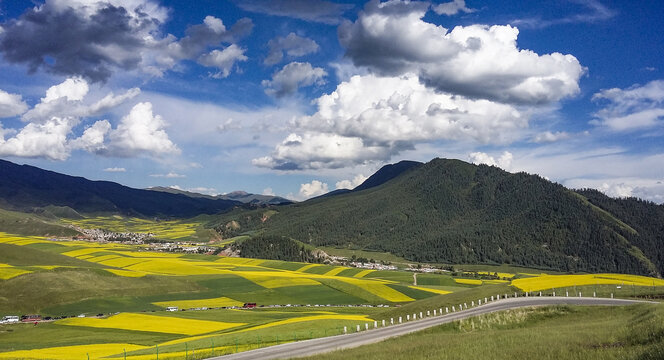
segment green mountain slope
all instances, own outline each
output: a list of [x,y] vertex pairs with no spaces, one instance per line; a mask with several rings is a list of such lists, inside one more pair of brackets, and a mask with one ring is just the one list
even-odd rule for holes
[[524,266],[566,271],[617,272],[659,275],[664,269],[664,262],[647,249],[638,247],[642,243],[658,242],[662,246],[662,240],[637,241],[645,235],[632,228],[614,214],[589,202],[584,196],[537,176],[520,173],[512,174],[496,168],[483,165],[478,166],[455,160],[435,159],[378,186],[365,190],[305,202],[277,209],[277,213],[266,218],[264,210],[250,212],[238,211],[221,216],[217,230],[224,236],[259,230],[266,234],[287,236],[317,246],[348,246],[392,253],[415,261],[457,263],[506,263]]

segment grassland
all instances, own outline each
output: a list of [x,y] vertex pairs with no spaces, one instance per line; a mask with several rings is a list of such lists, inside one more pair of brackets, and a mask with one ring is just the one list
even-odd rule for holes
[[652,360],[664,358],[664,308],[660,305],[640,305],[627,307],[567,307],[529,308],[485,315],[429,329],[401,337],[354,349],[339,351],[300,360],[373,359],[407,360],[434,359],[577,359],[582,360],[603,359],[627,359]]
[[[109,243],[105,244],[77,241],[53,241],[39,236],[22,236],[0,233],[0,316],[27,313],[71,317],[37,325],[0,325],[0,359],[28,358],[55,359],[122,357],[133,360],[154,359],[158,350],[161,358],[190,358],[191,351],[199,356],[218,355],[286,342],[343,333],[344,329],[437,308],[456,306],[486,297],[517,291],[556,291],[549,286],[566,286],[572,297],[581,292],[590,295],[590,289],[599,296],[613,294],[617,297],[664,297],[664,283],[656,279],[613,274],[546,275],[519,268],[501,268],[500,277],[507,280],[489,280],[493,274],[483,274],[476,268],[478,278],[457,277],[441,274],[417,274],[417,285],[413,285],[413,273],[405,271],[377,271],[328,265],[147,251],[144,247]],[[248,310],[232,308],[248,302],[281,306]],[[167,306],[176,306],[182,309],[215,308],[203,311],[165,312]],[[149,224],[132,220],[136,230]],[[532,322],[528,320],[513,327],[518,330]],[[345,306],[386,304],[390,307]],[[461,327],[447,332],[468,332],[466,327]],[[89,315],[84,318],[71,318],[81,313]],[[99,318],[89,317],[98,313],[107,314]],[[172,234],[178,233],[178,228],[171,227]],[[479,331],[498,331],[490,327]]]

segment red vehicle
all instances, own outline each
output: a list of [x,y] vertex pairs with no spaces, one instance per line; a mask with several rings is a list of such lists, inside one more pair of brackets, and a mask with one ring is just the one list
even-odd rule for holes
[[25,315],[21,316],[21,321],[24,322],[30,322],[41,321],[42,319],[41,315]]
[[255,303],[244,303],[243,308],[256,308],[257,306],[257,304]]

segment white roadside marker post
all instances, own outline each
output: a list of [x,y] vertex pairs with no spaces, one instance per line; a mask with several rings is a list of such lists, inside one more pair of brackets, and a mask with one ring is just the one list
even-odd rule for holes
[[399,324],[403,323],[402,322],[402,318],[400,315],[399,320]]
[[356,330],[357,328],[356,332],[360,332],[360,326],[358,323]]
[[344,334],[347,334],[347,326],[344,326],[344,331],[343,329]]
[[[446,308],[446,314],[450,313],[449,312],[449,308],[447,306]],[[442,315],[442,310],[441,313]]]

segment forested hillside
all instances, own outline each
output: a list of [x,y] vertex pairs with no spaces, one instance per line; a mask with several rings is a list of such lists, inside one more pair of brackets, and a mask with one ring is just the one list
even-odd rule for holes
[[260,230],[264,234],[286,236],[314,245],[354,247],[392,253],[415,261],[457,263],[504,263],[566,271],[617,272],[659,275],[664,269],[661,252],[652,249],[663,247],[661,224],[659,229],[639,225],[636,221],[622,220],[623,214],[615,214],[611,209],[603,210],[584,196],[537,176],[521,173],[512,174],[497,168],[484,165],[477,166],[456,160],[436,159],[376,187],[279,208],[276,213],[265,216],[265,210],[233,212],[222,216],[216,229],[224,236],[233,236],[249,230]]

